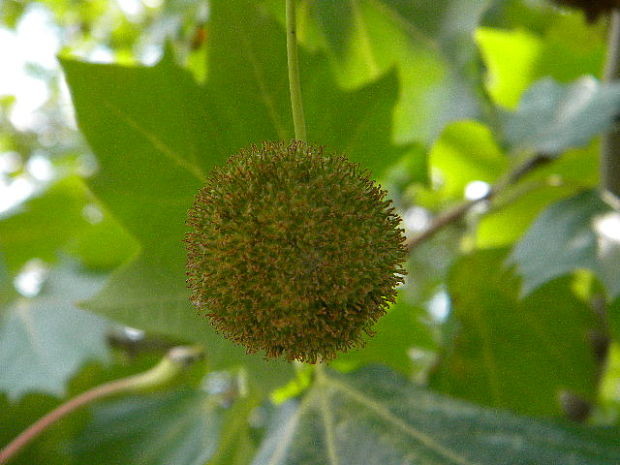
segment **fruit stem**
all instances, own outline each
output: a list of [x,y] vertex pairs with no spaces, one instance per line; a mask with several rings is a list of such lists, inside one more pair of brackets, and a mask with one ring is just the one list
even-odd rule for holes
[[[617,121],[613,128],[606,134],[604,135],[601,146],[601,190],[605,199],[617,208],[620,207],[620,123]],[[611,21],[608,40],[608,48],[604,76],[604,81],[611,82],[620,79],[620,9],[614,8],[611,14]]]
[[295,135],[296,140],[302,141],[306,142],[306,130],[300,82],[296,27],[296,0],[286,0],[286,21],[287,43],[288,70],[290,93]]
[[160,387],[166,384],[179,375],[184,368],[201,358],[203,354],[202,349],[197,347],[175,347],[168,352],[156,366],[145,372],[100,385],[93,388],[69,400],[41,418],[31,425],[0,451],[0,464],[5,464],[25,446],[54,423],[77,409],[94,401],[117,394],[139,392]]

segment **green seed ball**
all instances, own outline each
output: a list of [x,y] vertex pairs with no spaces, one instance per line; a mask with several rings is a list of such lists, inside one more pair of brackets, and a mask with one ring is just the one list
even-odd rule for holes
[[558,4],[581,9],[583,10],[589,23],[597,20],[601,15],[610,14],[614,8],[620,8],[620,0],[553,0]]
[[395,299],[397,285],[403,282],[406,254],[404,231],[399,227],[400,221],[384,191],[371,180],[368,174],[342,156],[324,152],[321,148],[294,141],[289,145],[282,143],[264,143],[261,147],[253,146],[231,157],[224,166],[214,169],[204,187],[200,189],[188,214],[190,230],[185,239],[188,253],[187,280],[193,305],[226,337],[245,346],[249,353],[264,351],[267,357],[279,357],[311,363],[333,359],[337,353],[361,345],[364,334],[372,335],[371,327]]

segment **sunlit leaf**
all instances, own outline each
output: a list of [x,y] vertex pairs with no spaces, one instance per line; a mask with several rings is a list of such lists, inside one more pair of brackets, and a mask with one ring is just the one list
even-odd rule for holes
[[447,126],[432,147],[430,154],[430,163],[432,168],[438,171],[440,190],[450,199],[462,199],[468,184],[473,181],[493,182],[503,171],[507,165],[507,159],[501,151],[490,130],[482,124],[471,121],[462,121]]
[[534,76],[536,63],[541,52],[542,44],[538,37],[525,31],[506,31],[489,28],[482,28],[476,31],[476,39],[489,70],[486,84],[490,94],[496,103],[507,108],[516,108],[522,94],[529,86]]
[[584,75],[591,74],[597,77],[602,71],[605,52],[606,35],[605,26],[602,21],[595,26],[587,23],[583,15],[575,12],[570,15],[553,8],[552,3],[547,1],[535,2],[519,0],[509,0],[496,4],[492,14],[485,18],[485,23],[494,27],[484,27],[477,30],[475,36],[487,69],[486,87],[494,102],[506,108],[515,109],[524,91],[540,78],[550,77],[562,82],[571,82]]

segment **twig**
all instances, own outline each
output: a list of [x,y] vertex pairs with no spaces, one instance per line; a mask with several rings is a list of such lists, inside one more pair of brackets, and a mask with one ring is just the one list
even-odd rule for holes
[[67,415],[81,407],[94,401],[108,397],[115,394],[134,392],[156,388],[166,384],[177,376],[187,366],[202,357],[202,349],[194,347],[177,347],[170,350],[158,365],[145,372],[98,386],[87,391],[69,400],[41,418],[26,429],[4,448],[0,452],[0,464],[5,464],[25,446],[49,427]]
[[546,154],[538,154],[530,158],[510,172],[505,178],[494,185],[483,197],[473,200],[466,201],[456,206],[437,216],[426,230],[411,238],[406,243],[407,249],[411,252],[414,248],[432,238],[441,230],[448,225],[458,221],[469,212],[472,208],[480,203],[491,200],[506,188],[511,185],[515,184],[532,171],[543,165],[548,163],[554,159]]
[[[609,199],[617,207],[620,203],[620,123],[616,123],[603,138],[601,146],[601,189],[605,197]],[[611,24],[608,41],[608,47],[604,77],[605,81],[609,82],[620,79],[620,9],[617,8],[612,11],[611,18]]]

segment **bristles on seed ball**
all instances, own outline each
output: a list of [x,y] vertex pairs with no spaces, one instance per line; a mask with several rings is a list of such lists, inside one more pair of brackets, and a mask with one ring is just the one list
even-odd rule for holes
[[290,144],[270,143],[250,147],[233,156],[222,166],[213,170],[205,185],[198,193],[188,215],[189,232],[185,239],[188,251],[187,280],[194,306],[209,317],[216,329],[228,338],[245,346],[249,353],[263,351],[269,357],[278,357],[312,363],[333,359],[337,353],[361,345],[364,334],[372,334],[371,327],[395,299],[397,285],[403,282],[405,271],[402,266],[406,256],[404,232],[399,226],[400,220],[383,190],[371,180],[368,174],[342,156],[324,152],[321,148],[294,141]]

